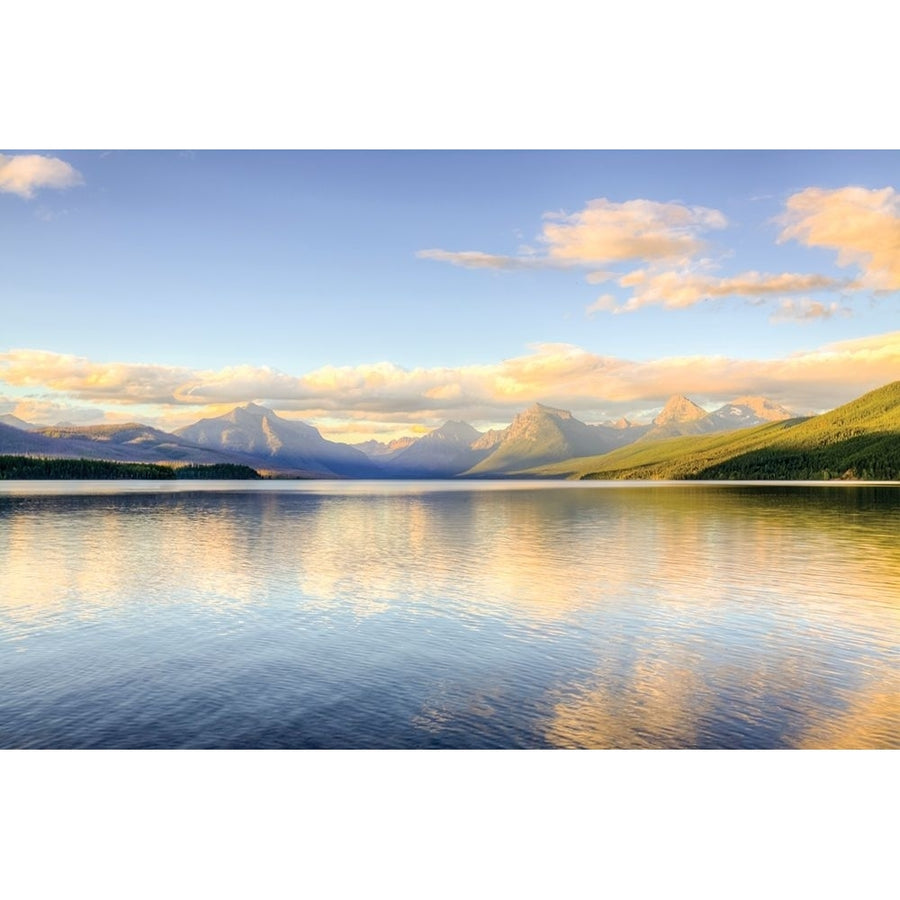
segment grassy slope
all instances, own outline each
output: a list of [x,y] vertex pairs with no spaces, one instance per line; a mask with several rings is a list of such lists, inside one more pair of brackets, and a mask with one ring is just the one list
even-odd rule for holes
[[700,478],[814,478],[833,477],[900,478],[900,382],[893,382],[832,411],[809,419],[796,419],[701,437],[682,437],[651,443],[634,444],[601,456],[577,459],[529,470],[527,474],[566,477],[669,479]]

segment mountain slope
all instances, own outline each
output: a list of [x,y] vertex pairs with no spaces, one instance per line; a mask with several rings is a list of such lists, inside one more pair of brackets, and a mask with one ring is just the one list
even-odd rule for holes
[[653,421],[652,427],[639,438],[645,443],[685,435],[697,435],[746,428],[768,422],[782,421],[795,417],[790,411],[761,396],[746,396],[738,398],[709,413],[683,395],[675,395],[669,399],[662,411]]
[[402,437],[386,443],[372,439],[351,445],[364,453],[371,458],[376,458],[389,456],[397,453],[415,443],[416,439],[411,437]]
[[204,419],[175,431],[176,435],[205,448],[240,454],[244,457],[299,469],[314,474],[326,476],[363,476],[378,472],[377,466],[361,451],[346,444],[329,441],[321,436],[317,429],[301,421],[283,419],[267,408],[250,403],[218,417]]
[[59,451],[61,446],[51,438],[15,427],[7,424],[0,424],[0,454],[7,455],[33,455],[64,456],[68,454]]
[[4,414],[0,416],[0,424],[10,426],[21,430],[30,431],[37,430],[39,426],[34,425],[12,414]]
[[672,424],[682,424],[702,419],[708,414],[701,407],[683,395],[673,395],[667,402],[662,410],[654,419],[652,424],[657,427],[662,427]]
[[485,457],[490,450],[472,448],[483,435],[466,422],[449,421],[382,462],[385,471],[409,476],[418,475],[431,477],[456,475],[469,469]]
[[733,458],[709,466],[699,477],[710,478],[788,478],[792,479],[829,478],[900,479],[900,381],[884,386],[834,410],[802,421],[796,427],[777,435],[764,447],[748,448]]
[[673,395],[667,402],[660,413],[654,418],[651,425],[638,439],[644,442],[653,441],[681,435],[700,434],[717,430],[717,422],[711,419],[704,409],[683,395]]
[[538,403],[516,416],[511,425],[505,430],[488,455],[464,474],[476,476],[508,474],[543,463],[599,453],[614,448],[634,439],[631,430],[598,425],[588,425],[573,417],[570,412],[542,405]]
[[900,382],[894,382],[827,413],[806,419],[784,420],[741,430],[696,437],[681,437],[650,443],[641,442],[604,455],[586,459],[575,459],[553,466],[539,467],[528,474],[612,479],[625,478],[656,479],[704,478],[771,479],[867,478],[893,480],[900,478]]
[[0,424],[0,454],[41,456],[59,458],[76,458],[128,462],[183,462],[209,464],[247,464],[245,459],[205,449],[173,435],[145,425],[131,423],[122,425],[48,427],[28,432]]

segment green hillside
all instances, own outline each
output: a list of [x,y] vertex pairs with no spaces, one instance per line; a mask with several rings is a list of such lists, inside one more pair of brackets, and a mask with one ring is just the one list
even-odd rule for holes
[[526,474],[605,479],[815,479],[848,478],[900,480],[900,382],[894,382],[827,413],[807,419],[793,419],[722,434],[682,437],[650,443],[634,444],[601,456],[587,457],[530,470]]

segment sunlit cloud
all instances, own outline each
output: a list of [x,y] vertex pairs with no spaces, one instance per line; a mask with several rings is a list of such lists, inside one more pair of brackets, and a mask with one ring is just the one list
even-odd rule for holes
[[[0,382],[43,392],[42,399],[61,405],[94,404],[128,414],[130,408],[158,410],[158,421],[188,420],[252,400],[303,417],[390,423],[399,430],[408,424],[438,423],[447,417],[494,423],[509,421],[516,412],[536,401],[573,410],[589,419],[630,413],[662,403],[673,393],[685,393],[701,403],[725,402],[737,396],[760,394],[797,411],[830,408],[874,387],[895,380],[900,372],[900,331],[867,338],[840,342],[777,359],[739,359],[722,356],[678,356],[642,361],[599,355],[571,344],[536,344],[523,355],[484,365],[407,369],[388,362],[356,366],[319,368],[298,376],[263,367],[242,366],[206,371],[140,363],[105,363],[43,351],[15,350],[0,354]],[[814,316],[819,312],[813,303],[794,306],[794,314]]]
[[617,203],[601,198],[589,202],[584,209],[573,214],[548,214],[541,239],[548,245],[548,256],[552,259],[573,260],[583,264],[600,264],[637,259],[675,259],[693,256],[705,246],[700,236],[703,232],[726,227],[727,221],[722,213],[717,210],[695,206],[691,207],[676,203],[663,203],[642,199]]
[[836,250],[838,265],[859,267],[865,286],[873,289],[900,290],[900,195],[891,186],[878,190],[850,186],[833,190],[808,188],[789,197],[780,223],[784,226],[779,238],[781,242],[792,239],[810,247],[818,247]]
[[83,176],[69,164],[58,158],[34,154],[12,155],[0,154],[0,192],[16,194],[25,199],[32,199],[37,190],[46,188],[63,189],[83,184]]
[[96,363],[85,358],[45,351],[24,349],[0,354],[0,379],[10,385],[21,387],[38,387],[72,395],[80,399],[99,400],[114,404],[163,403],[176,402],[175,392],[190,380],[191,370],[148,364],[120,363]]
[[[862,278],[838,278],[818,273],[767,273],[751,270],[728,276],[715,275],[716,261],[702,257],[708,233],[728,227],[728,221],[721,211],[705,207],[638,199],[617,203],[604,198],[592,200],[576,213],[545,213],[537,249],[525,248],[510,256],[477,250],[455,251],[440,249],[421,250],[418,257],[472,269],[521,270],[573,267],[591,269],[584,276],[589,285],[613,281],[625,292],[619,300],[608,291],[585,308],[586,314],[629,312],[652,306],[670,310],[685,309],[707,301],[735,298],[779,304],[772,321],[802,321],[847,313],[849,306],[813,300],[808,303],[788,302],[793,294],[900,288],[900,196],[891,187],[878,191],[849,187],[833,191],[810,188],[789,197],[781,222],[780,243],[793,238],[810,247],[828,247],[838,251],[838,263],[860,267]],[[643,265],[625,273],[595,267],[614,266],[637,261]]]
[[[524,269],[603,265],[631,260],[673,260],[690,258],[706,246],[700,236],[707,231],[726,227],[727,221],[720,211],[703,207],[638,199],[617,203],[604,198],[590,200],[583,209],[571,214],[556,212],[544,214],[545,223],[538,239],[544,252],[505,256],[476,251],[452,251],[433,249],[420,251],[417,255],[422,258],[446,262],[469,268]],[[588,276],[594,284],[598,273]]]

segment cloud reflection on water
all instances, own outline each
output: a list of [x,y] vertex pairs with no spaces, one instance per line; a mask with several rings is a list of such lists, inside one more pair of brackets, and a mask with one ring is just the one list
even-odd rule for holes
[[[358,491],[141,494],[0,499],[0,565],[5,576],[0,609],[8,634],[74,619],[101,620],[135,607],[174,610],[203,607],[223,616],[278,614],[288,630],[307,622],[366,634],[368,620],[389,618],[398,649],[438,647],[442,621],[472,638],[457,654],[458,668],[423,686],[423,699],[411,725],[438,735],[465,714],[487,729],[498,710],[520,703],[516,679],[501,683],[504,664],[526,686],[541,741],[556,746],[897,746],[899,742],[900,549],[896,542],[900,497],[892,488],[754,488],[686,486],[667,488],[485,490],[474,488]],[[539,671],[518,671],[540,646],[547,660]],[[476,670],[497,681],[475,689],[467,673]]]

